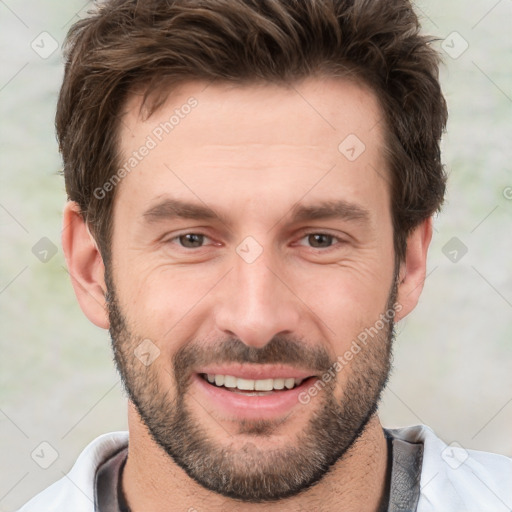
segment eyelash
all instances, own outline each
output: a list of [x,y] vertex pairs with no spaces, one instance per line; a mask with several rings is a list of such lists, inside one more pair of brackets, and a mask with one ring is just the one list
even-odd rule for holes
[[[312,235],[319,235],[328,237],[332,238],[333,244],[327,247],[322,248],[318,248],[310,246],[306,246],[307,248],[315,250],[320,250],[323,252],[327,252],[335,247],[339,244],[343,244],[344,240],[332,234],[327,232],[317,231],[309,231],[311,232],[303,233],[302,235],[298,240],[300,241]],[[175,236],[164,243],[175,243],[181,248],[188,251],[191,251],[195,249],[202,249],[207,246],[203,245],[195,248],[189,248],[184,246],[179,243],[179,238],[189,235],[203,236],[205,239],[212,240],[209,236],[203,233],[199,232],[187,232]],[[215,243],[210,245],[220,245]]]
[[211,240],[211,238],[205,234],[200,232],[187,232],[178,235],[168,240],[167,243],[172,243],[176,242],[181,248],[188,250],[198,249],[202,249],[204,247],[203,245],[197,248],[191,248],[185,247],[182,245],[178,243],[180,238],[189,235],[203,236],[205,238],[209,240]]
[[317,231],[312,231],[303,234],[299,240],[299,241],[304,239],[312,235],[318,235],[328,237],[332,239],[333,244],[327,247],[319,248],[310,246],[306,246],[310,249],[316,250],[320,250],[323,252],[327,252],[331,250],[336,249],[339,244],[343,244],[344,240],[337,236],[327,232]]

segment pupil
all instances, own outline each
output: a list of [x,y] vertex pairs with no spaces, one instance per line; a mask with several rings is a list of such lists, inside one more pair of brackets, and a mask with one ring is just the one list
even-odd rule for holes
[[200,247],[202,244],[204,240],[204,235],[196,234],[187,234],[179,237],[180,241],[180,242],[184,247],[191,248]]
[[308,240],[311,246],[316,247],[327,247],[331,245],[332,241],[332,237],[331,235],[319,234],[308,235]]

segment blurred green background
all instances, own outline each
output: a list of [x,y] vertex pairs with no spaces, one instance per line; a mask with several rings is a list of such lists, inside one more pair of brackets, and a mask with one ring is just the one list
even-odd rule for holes
[[[512,77],[511,0],[443,1],[421,1],[416,4],[425,31],[445,41],[434,44],[444,55],[442,82],[450,113],[448,131],[443,143],[443,155],[450,178],[445,208],[435,221],[436,230],[430,252],[425,288],[417,309],[399,325],[395,353],[395,368],[381,407],[381,418],[386,427],[425,423],[448,443],[456,442],[465,447],[512,455],[512,342],[512,164]],[[53,124],[55,105],[63,71],[60,46],[71,23],[86,15],[90,2],[26,1],[4,0],[0,2],[0,44],[3,64],[0,69],[0,191],[1,266],[0,275],[0,512],[11,511],[67,472],[84,446],[101,433],[126,428],[125,398],[113,365],[108,333],[90,324],[77,305],[60,247],[61,211],[66,200]],[[56,460],[45,470],[30,455],[45,441],[56,450]]]

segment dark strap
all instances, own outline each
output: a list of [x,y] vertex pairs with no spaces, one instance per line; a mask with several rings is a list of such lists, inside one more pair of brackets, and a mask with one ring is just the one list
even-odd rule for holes
[[392,429],[384,429],[386,437],[391,440],[392,446],[391,482],[390,486],[388,512],[416,512],[420,495],[420,484],[423,455],[423,444],[403,440],[395,437]]
[[95,512],[130,512],[123,495],[121,483],[121,477],[123,469],[127,459],[128,448],[124,447],[101,465],[96,473],[95,486]]

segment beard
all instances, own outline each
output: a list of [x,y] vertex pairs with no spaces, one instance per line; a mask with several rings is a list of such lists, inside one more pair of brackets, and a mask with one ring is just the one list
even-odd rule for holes
[[[389,311],[393,311],[398,288],[396,270],[393,287],[388,297],[384,326],[360,350],[339,372],[346,378],[340,398],[335,397],[337,377],[327,381],[320,392],[297,412],[297,405],[291,414],[310,415],[306,425],[288,445],[275,449],[262,449],[260,439],[271,436],[279,428],[286,429],[286,418],[275,420],[241,420],[234,422],[236,432],[226,434],[227,438],[236,439],[237,443],[222,444],[213,439],[208,429],[189,408],[191,401],[188,392],[195,367],[215,363],[285,364],[311,369],[322,375],[337,364],[321,344],[311,344],[290,336],[275,336],[262,348],[249,347],[237,338],[225,338],[209,344],[202,340],[188,342],[173,355],[171,369],[159,360],[146,367],[133,353],[145,338],[130,330],[117,298],[112,277],[107,269],[106,277],[111,336],[115,362],[126,391],[153,440],[192,479],[205,488],[226,497],[249,503],[271,502],[298,495],[310,488],[327,474],[332,466],[348,454],[376,412],[391,369],[394,329],[393,316],[389,319]],[[174,386],[164,385],[163,373],[169,373]],[[246,440],[242,445],[236,436],[243,434]]]

